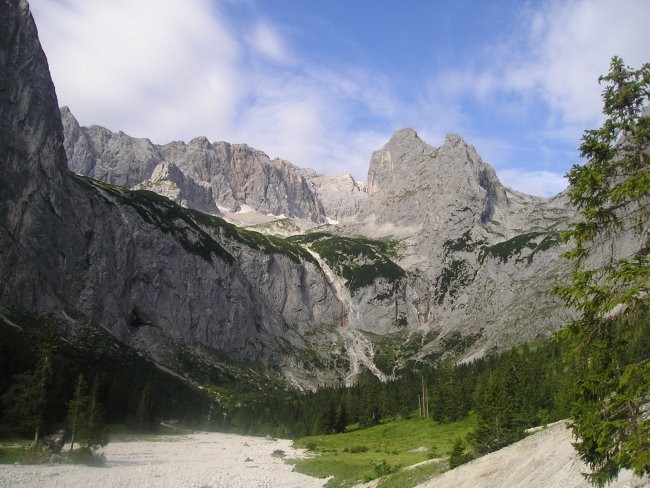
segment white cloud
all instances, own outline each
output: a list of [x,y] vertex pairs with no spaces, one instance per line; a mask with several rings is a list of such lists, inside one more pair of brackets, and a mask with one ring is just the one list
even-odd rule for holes
[[514,168],[516,169],[503,169],[498,171],[498,176],[500,180],[504,185],[518,190],[527,194],[548,197],[556,195],[567,188],[568,183],[564,176],[557,173],[545,171],[529,171],[525,169]]
[[[479,100],[492,103],[499,95],[515,96],[511,106],[504,109],[513,111],[513,116],[526,115],[530,102],[541,99],[549,111],[548,129],[563,128],[566,135],[575,140],[576,133],[601,121],[601,87],[596,79],[607,72],[612,55],[621,56],[628,65],[638,67],[650,58],[650,31],[647,27],[647,20],[650,16],[650,3],[646,0],[584,0],[556,1],[541,4],[535,3],[521,14],[521,29],[498,44],[478,53],[484,60],[478,67],[444,73],[435,80],[436,87],[446,96],[458,98],[469,94]],[[508,103],[506,97],[497,99],[499,104]]]
[[[281,27],[253,13],[236,24],[219,10],[220,3],[213,0],[31,0],[32,6],[61,104],[67,104],[82,124],[99,124],[159,143],[205,135],[210,139],[243,142],[278,157],[328,173],[348,172],[364,180],[371,152],[384,144],[397,127],[413,126],[426,141],[442,141],[447,131],[461,132],[471,144],[482,141],[472,114],[463,103],[468,99],[515,121],[528,115],[530,101],[543,102],[551,114],[547,125],[517,144],[563,140],[578,141],[580,132],[591,125],[600,112],[599,88],[595,79],[605,71],[611,55],[619,54],[634,67],[647,60],[650,32],[643,23],[649,16],[650,3],[643,0],[627,0],[623,9],[616,0],[582,0],[546,3],[524,12],[521,32],[511,40],[479,52],[467,69],[444,71],[421,90],[398,95],[390,74],[377,73],[362,66],[316,66],[301,58]],[[488,147],[487,159],[496,166],[522,167],[526,161],[506,162],[499,159],[516,153],[515,149]],[[523,177],[515,180],[527,187]]]
[[251,34],[247,39],[251,47],[256,51],[272,61],[279,63],[286,63],[290,62],[291,58],[283,40],[271,25],[267,22],[259,20],[255,25]]
[[523,67],[535,77],[533,81],[542,91],[544,97],[559,117],[559,123],[573,124],[597,123],[600,118],[602,104],[600,98],[601,88],[597,82],[598,76],[607,72],[612,55],[620,55],[628,65],[638,66],[647,61],[650,54],[650,31],[646,22],[650,15],[650,3],[645,0],[581,0],[569,2],[554,2],[546,9],[538,12],[531,21],[536,28],[531,35],[531,42],[538,46],[536,57],[532,65]]
[[208,0],[195,0],[191,3],[167,0],[114,0],[107,2],[100,0],[70,0],[63,2],[36,0],[31,3],[48,58],[60,102],[68,105],[82,123],[107,125],[111,129],[125,131],[137,136],[148,136],[160,142],[169,139],[189,136],[199,124],[203,124],[203,131],[227,129],[241,95],[238,68],[240,47]]
[[246,143],[277,157],[327,173],[348,171],[358,178],[365,178],[371,151],[378,147],[368,147],[368,141],[376,141],[380,138],[370,129],[353,127],[356,116],[371,114],[386,119],[398,110],[386,78],[360,68],[342,67],[318,67],[294,58],[281,29],[265,19],[253,16],[236,27],[219,12],[217,3],[206,0],[115,0],[108,2],[101,0],[31,0],[44,48],[49,60],[60,103],[68,105],[82,125],[98,124],[139,137],[147,137],[158,143],[204,135],[210,139]]

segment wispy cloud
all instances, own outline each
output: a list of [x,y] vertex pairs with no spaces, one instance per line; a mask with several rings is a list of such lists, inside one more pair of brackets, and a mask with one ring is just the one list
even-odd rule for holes
[[282,64],[290,62],[291,57],[283,39],[268,22],[260,20],[254,25],[251,33],[246,39],[251,47],[258,53],[270,60]]
[[[567,158],[572,163],[577,162],[577,147],[584,130],[598,126],[602,120],[601,87],[597,77],[607,72],[612,55],[620,55],[630,66],[639,66],[650,58],[650,32],[646,22],[650,15],[650,2],[643,0],[628,0],[624,3],[610,0],[582,0],[556,1],[529,4],[518,13],[519,26],[492,45],[478,49],[475,58],[464,67],[440,73],[428,82],[431,97],[448,107],[452,102],[462,107],[459,112],[467,114],[469,105],[475,113],[491,111],[495,122],[506,121],[516,127],[519,120],[520,130],[512,129],[510,143],[504,146],[502,135],[476,134],[477,122],[469,118],[459,118],[462,132],[489,149],[486,154],[496,167],[500,177],[513,187],[539,195],[550,195],[567,187],[562,173],[568,169]],[[559,166],[553,160],[564,161],[564,171],[531,171],[529,167]],[[537,126],[532,126],[531,121],[539,121]]]
[[266,19],[252,17],[241,25],[234,26],[218,9],[218,4],[204,0],[185,1],[131,0],[67,0],[59,2],[33,0],[32,5],[51,66],[60,102],[68,105],[82,124],[99,124],[159,143],[205,135],[210,139],[244,142],[277,157],[326,172],[350,172],[357,178],[365,179],[370,154],[378,140],[386,140],[390,132],[354,124],[359,117],[389,118],[396,109],[396,102],[384,76],[356,67],[315,66],[294,57],[289,40],[282,35],[282,29]]
[[[245,142],[274,156],[327,173],[349,172],[364,180],[372,151],[381,147],[397,127],[412,126],[431,144],[441,143],[447,132],[458,132],[480,149],[507,184],[539,194],[550,194],[560,187],[561,171],[541,165],[532,173],[531,166],[558,156],[557,141],[578,141],[581,131],[598,122],[600,115],[600,88],[596,81],[614,53],[635,66],[647,61],[650,31],[644,24],[650,16],[650,3],[645,0],[626,0],[625,8],[615,0],[581,0],[532,3],[518,13],[520,27],[476,50],[451,68],[445,67],[429,80],[413,78],[405,91],[403,84],[409,73],[387,73],[362,65],[316,65],[300,53],[290,26],[279,25],[255,11],[253,0],[241,19],[229,17],[230,8],[241,8],[241,3],[222,3],[211,0],[56,0],[30,0],[61,103],[69,105],[82,124],[98,124],[161,143],[203,135],[214,141]],[[506,135],[482,130],[505,120],[523,132]],[[547,183],[530,186],[531,174]],[[541,117],[544,121],[536,127],[528,121]]]

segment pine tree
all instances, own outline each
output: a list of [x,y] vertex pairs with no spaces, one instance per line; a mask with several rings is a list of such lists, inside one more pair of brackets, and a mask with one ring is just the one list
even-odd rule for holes
[[[613,57],[608,74],[598,80],[606,84],[603,93],[605,121],[601,128],[585,132],[580,148],[582,156],[589,160],[585,165],[575,165],[567,175],[570,183],[569,197],[581,212],[582,220],[572,225],[565,237],[574,243],[574,248],[565,256],[576,261],[570,284],[555,289],[580,315],[562,331],[562,336],[572,348],[572,358],[581,374],[572,415],[577,451],[593,472],[587,478],[595,485],[602,486],[616,477],[621,468],[630,468],[638,475],[650,473],[650,422],[647,411],[650,400],[650,351],[646,351],[641,358],[630,363],[626,359],[626,338],[648,318],[650,282],[650,120],[647,107],[650,95],[650,63],[637,70],[626,67],[620,58]],[[636,251],[626,255],[609,243],[614,236],[622,234],[640,243]]]
[[150,431],[155,428],[155,424],[154,405],[152,395],[152,391],[153,389],[151,384],[147,383],[140,394],[135,413],[135,420],[137,429],[144,432]]
[[22,373],[15,376],[11,386],[3,396],[2,401],[4,408],[5,421],[21,432],[30,431],[34,433],[34,443],[38,442],[41,431],[45,424],[48,412],[48,394],[52,380],[56,350],[54,332],[49,331],[47,337],[39,346],[37,356],[37,361],[34,371]]
[[86,390],[86,386],[83,374],[80,374],[77,381],[73,397],[68,404],[68,408],[67,425],[70,430],[71,440],[70,452],[74,449],[75,441],[85,433],[87,429],[87,408],[89,399]]
[[454,442],[452,449],[450,453],[449,462],[449,469],[453,469],[471,460],[470,454],[465,452],[465,444],[461,438],[457,438]]
[[85,440],[86,447],[93,448],[100,446],[105,446],[108,442],[108,432],[105,424],[103,408],[99,401],[99,377],[95,376],[88,400],[86,414],[86,424],[87,430]]
[[346,402],[344,398],[342,398],[339,403],[336,414],[335,428],[335,432],[340,433],[344,432],[348,422],[348,417],[347,413]]

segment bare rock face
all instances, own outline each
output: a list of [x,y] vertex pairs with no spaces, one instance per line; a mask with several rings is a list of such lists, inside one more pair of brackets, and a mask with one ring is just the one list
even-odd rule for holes
[[442,226],[452,221],[467,228],[487,222],[499,205],[507,205],[506,189],[500,184],[493,169],[481,160],[475,149],[455,134],[448,135],[443,145],[437,149],[422,141],[413,129],[403,129],[396,132],[384,148],[373,154],[368,175],[369,202],[362,215],[373,215],[378,224],[389,223],[396,226],[412,224]]
[[[127,343],[156,357],[161,344],[173,343],[217,349],[267,365],[284,366],[298,378],[304,378],[305,364],[294,359],[290,351],[306,347],[302,338],[338,322],[343,310],[318,264],[298,246],[280,246],[256,233],[245,234],[218,218],[188,210],[150,192],[129,191],[68,173],[61,119],[48,69],[26,1],[0,1],[0,112],[2,123],[0,134],[0,306],[37,313],[58,313],[70,321],[69,310],[106,329]],[[67,139],[79,161],[94,162],[93,169],[127,184],[140,178],[129,158],[151,162],[151,173],[157,165],[158,149],[145,140],[132,140],[126,145],[118,144],[125,136],[96,129],[96,138]],[[177,182],[181,176],[170,166],[160,168],[159,174]],[[73,120],[63,114],[69,128],[75,128]]]
[[[550,288],[567,277],[570,264],[559,257],[566,248],[558,234],[575,217],[564,194],[548,199],[528,196],[505,187],[473,147],[452,133],[439,148],[423,142],[412,128],[399,130],[371,159],[367,188],[349,176],[322,176],[238,143],[210,142],[204,137],[159,146],[96,126],[81,127],[67,109],[58,110],[53,88],[26,1],[0,1],[0,247],[0,305],[43,313],[69,307],[131,345],[159,359],[166,343],[223,350],[241,358],[281,367],[286,377],[301,385],[343,380],[350,382],[364,368],[384,379],[405,361],[430,361],[446,354],[465,360],[553,333],[570,317]],[[218,206],[235,212],[245,205],[262,213],[326,223],[328,218],[341,223],[326,229],[282,239],[238,228],[215,216]],[[376,344],[390,352],[381,369],[376,364]]]
[[355,216],[364,206],[367,200],[367,187],[364,183],[356,181],[350,174],[332,175],[324,175],[308,170],[303,170],[309,186],[319,199],[323,206],[326,217],[333,221],[342,221],[347,220]]
[[63,122],[65,138],[65,148],[70,169],[76,173],[92,177],[108,183],[130,188],[152,176],[153,169],[163,160],[157,147],[152,144],[150,140],[133,138],[122,132],[114,133],[100,126],[93,126],[86,128],[82,128],[67,107],[62,107],[61,112],[61,118]]
[[200,211],[211,214],[221,214],[214,201],[211,186],[205,182],[201,183],[196,183],[196,181],[184,175],[178,167],[172,163],[165,161],[156,166],[150,178],[134,186],[133,189],[138,190],[149,190],[164,196],[177,203],[185,207],[193,208]]
[[21,305],[28,309],[45,307],[52,303],[54,291],[63,280],[55,271],[65,258],[62,254],[65,245],[58,232],[60,228],[68,226],[65,220],[71,210],[69,180],[61,134],[62,129],[52,82],[49,76],[46,59],[37,40],[37,33],[25,1],[18,2],[3,0],[0,6],[0,103],[0,304]]
[[383,333],[396,333],[405,323],[407,331],[438,337],[422,347],[423,357],[455,349],[467,358],[480,356],[493,348],[499,349],[540,336],[547,336],[567,322],[568,313],[559,299],[550,293],[551,286],[567,276],[569,264],[559,256],[565,250],[558,233],[574,217],[565,196],[548,199],[528,196],[504,187],[499,181],[492,167],[484,163],[473,147],[454,134],[448,135],[442,146],[436,148],[423,142],[413,129],[403,129],[396,132],[387,144],[372,156],[368,178],[368,201],[353,221],[342,226],[341,231],[347,235],[361,234],[382,239],[391,239],[398,243],[395,261],[405,272],[405,278],[387,295],[381,288],[369,289],[355,298],[356,316],[364,318],[356,324],[359,329]]
[[321,222],[325,218],[323,208],[299,170],[289,162],[281,160],[271,161],[267,155],[246,145],[221,142],[210,143],[206,137],[197,137],[188,143],[174,142],[162,146],[154,145],[147,139],[135,139],[121,132],[115,133],[99,126],[81,127],[67,108],[63,106],[61,113],[64,124],[66,150],[70,169],[76,173],[92,177],[111,184],[133,188],[140,184],[152,188],[152,183],[143,183],[152,177],[155,168],[163,163],[174,164],[185,176],[186,187],[191,179],[196,185],[206,188],[201,192],[186,192],[185,199],[187,206],[198,209],[206,209],[205,191],[212,190],[213,204],[234,212],[244,205],[265,214],[282,215]]
[[[214,204],[231,212],[237,212],[244,206],[264,214],[308,220],[318,223],[346,220],[354,215],[364,206],[368,193],[364,184],[356,181],[349,175],[323,175],[307,169],[302,169],[285,160],[280,159],[270,160],[267,155],[244,144],[230,144],[226,142],[210,142],[206,137],[197,137],[188,143],[174,142],[160,146],[152,144],[148,139],[135,139],[121,132],[115,133],[99,126],[81,127],[67,107],[61,107],[61,114],[64,126],[65,144],[69,167],[73,172],[129,188],[148,188],[166,194],[176,200],[176,190],[154,185],[149,179],[161,179],[152,172],[163,163],[174,165],[184,174],[187,190],[181,199],[187,207],[212,212],[205,202],[205,192],[211,190]],[[197,192],[189,189],[190,181],[206,190]]]

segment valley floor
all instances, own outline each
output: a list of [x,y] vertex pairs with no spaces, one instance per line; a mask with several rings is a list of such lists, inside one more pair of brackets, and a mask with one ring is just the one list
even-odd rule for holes
[[302,453],[293,449],[289,440],[279,440],[215,433],[202,433],[184,436],[162,437],[157,440],[126,442],[112,442],[105,447],[106,467],[97,468],[74,465],[0,465],[0,487],[37,487],[47,488],[116,487],[206,488],[293,487],[298,488],[321,487],[327,481],[292,472],[292,466],[271,454],[277,450],[283,451],[289,459],[301,457]]

